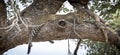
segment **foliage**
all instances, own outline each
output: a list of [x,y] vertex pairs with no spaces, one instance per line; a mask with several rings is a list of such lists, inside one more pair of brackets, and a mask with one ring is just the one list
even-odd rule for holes
[[[87,55],[105,55],[106,52],[107,54],[108,55],[116,55],[120,54],[120,51],[113,45],[108,45],[106,48],[106,43],[102,42],[93,41],[89,40],[83,40],[82,43],[86,45],[87,45]],[[108,49],[107,50],[107,48],[108,48]]]
[[[32,0],[14,0],[13,4],[14,2],[14,7],[15,7],[21,11],[25,8],[29,6],[29,4],[30,4],[34,1]],[[7,17],[10,18],[14,16],[16,14],[13,13],[14,11],[11,6],[11,4],[10,0],[5,0],[7,8],[6,7],[7,13]],[[22,6],[22,10],[21,8]]]
[[[102,19],[106,20],[106,24],[110,25],[111,26],[113,27],[111,28],[117,28],[120,24],[120,0],[115,0],[111,1],[113,0],[109,0],[99,1],[95,0],[91,2],[91,4],[90,9],[99,15]],[[87,52],[88,51],[87,55],[105,55],[106,46],[105,48],[105,45],[107,44],[100,42],[96,42],[87,40],[87,41],[81,43],[87,44],[85,45],[88,45],[89,50],[88,48]],[[107,55],[119,55],[120,53],[120,52],[114,45],[110,45],[109,49],[108,47],[109,50],[107,50]]]
[[119,21],[120,16],[119,12],[120,13],[119,9],[120,11],[120,0],[111,0],[97,1],[98,0],[94,1],[90,4],[92,4],[90,7],[91,10],[97,12],[95,13],[99,13],[100,16],[105,20],[106,20],[106,23],[110,25],[114,28],[118,27],[116,26],[120,24],[120,19]]

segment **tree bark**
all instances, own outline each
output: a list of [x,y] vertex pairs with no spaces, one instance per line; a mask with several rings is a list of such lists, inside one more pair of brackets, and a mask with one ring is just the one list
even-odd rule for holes
[[[48,14],[50,13],[51,14],[55,14],[65,0],[34,0],[34,2],[28,7],[23,11],[21,13],[21,17],[24,19],[31,18],[35,19],[36,16]],[[7,29],[0,29],[0,54],[1,54],[10,49],[18,45],[22,44],[27,43],[28,37],[28,31],[26,31],[26,29],[23,25],[19,24],[22,25],[19,27],[23,30],[20,32],[19,33],[16,27],[12,27],[14,28],[8,32],[7,31],[6,33]],[[1,0],[0,3],[0,27],[3,28],[1,27],[6,27],[7,25],[7,20],[6,7],[4,1],[5,0]]]
[[[5,5],[4,0],[2,0],[0,1],[0,28],[2,27],[6,27],[7,26],[7,13],[6,13],[6,5]],[[7,39],[9,38],[7,37],[7,33],[5,29],[0,29],[0,54],[1,54],[2,50],[7,49],[5,47],[3,47],[4,45],[7,45],[5,43],[7,43]],[[3,46],[2,45],[3,45]]]
[[[33,4],[28,7],[21,13],[21,17],[24,19],[30,18],[33,20],[30,22],[34,23],[37,22],[41,20],[46,21],[43,23],[45,23],[41,28],[41,29],[36,36],[37,37],[33,37],[33,42],[47,41],[52,40],[60,40],[67,39],[69,35],[70,31],[71,32],[73,28],[73,19],[77,19],[75,27],[76,32],[81,36],[79,37],[74,34],[73,33],[71,37],[69,38],[73,39],[80,38],[85,39],[89,39],[95,41],[100,41],[105,42],[105,38],[101,31],[96,27],[94,23],[88,22],[83,21],[83,16],[86,16],[86,13],[84,11],[80,10],[78,12],[70,13],[66,15],[55,15],[55,14],[60,7],[64,1],[65,0],[35,0],[35,2],[33,2]],[[21,24],[20,23],[20,28],[23,29],[19,32],[15,31],[17,30],[16,27],[15,27],[7,33],[4,30],[5,34],[5,35],[1,32],[0,33],[2,33],[2,34],[0,34],[1,35],[2,35],[6,37],[4,38],[5,37],[0,38],[0,54],[1,54],[10,49],[18,45],[24,44],[27,43],[29,35],[28,32],[25,27]],[[115,35],[108,30],[104,30],[108,33],[109,38],[109,42],[112,44],[119,46],[120,46],[120,40],[118,36],[116,35]],[[6,13],[4,12],[1,14],[6,15]],[[6,20],[2,20],[4,22],[6,22]],[[4,23],[0,25],[6,24],[7,23]],[[4,19],[7,17],[5,15]],[[2,17],[1,19],[3,19]],[[40,25],[39,23],[38,25]]]

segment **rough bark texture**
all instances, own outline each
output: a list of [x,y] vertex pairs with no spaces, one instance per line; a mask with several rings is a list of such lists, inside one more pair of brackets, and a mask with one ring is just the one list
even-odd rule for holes
[[[7,25],[7,19],[6,6],[4,2],[4,0],[1,0],[0,3],[0,27],[6,27]],[[1,51],[5,49],[7,49],[1,45],[6,45],[4,43],[8,42],[7,41],[7,33],[5,29],[0,29],[0,53],[1,55]],[[2,53],[3,53],[3,52],[2,51]]]
[[[73,19],[77,19],[76,23],[76,27],[75,28],[76,32],[81,36],[79,37],[78,37],[74,34],[73,33],[71,37],[69,38],[73,39],[80,38],[85,39],[89,39],[95,41],[100,41],[105,42],[105,38],[101,31],[92,23],[88,22],[84,22],[83,20],[83,16],[86,16],[86,13],[82,10],[78,10],[80,11],[72,13],[65,15],[55,15],[56,12],[60,7],[64,1],[65,0],[35,0],[35,2],[27,8],[21,13],[21,17],[24,19],[31,18],[29,19],[35,20],[30,22],[34,23],[40,21],[38,22],[42,22],[39,20],[45,20],[44,25],[42,26],[40,31],[39,31],[37,36],[33,38],[34,43],[35,42],[41,41],[58,40],[60,40],[67,39],[69,34],[73,28]],[[26,28],[21,24],[20,23],[20,27],[22,30],[21,32],[17,32],[15,27],[14,29],[13,29],[7,33],[4,31],[4,33],[3,33],[2,29],[1,31],[0,29],[0,35],[3,35],[0,37],[0,54],[1,54],[10,49],[18,45],[20,45],[26,43],[27,43],[28,39],[28,30],[26,30]],[[111,44],[115,44],[116,46],[120,46],[120,41],[119,37],[116,37],[118,36],[113,34],[107,30],[105,31],[108,32],[109,37],[109,41]],[[2,12],[2,14],[0,10],[0,16],[3,16],[3,18],[0,17],[0,19],[2,19],[0,23],[1,23],[0,25],[6,24],[7,23],[2,23],[2,22],[6,22],[6,12]],[[1,8],[0,9],[5,10],[5,8],[4,9],[2,8],[3,6],[0,7]],[[1,4],[4,3],[3,1]],[[5,4],[3,4],[4,6],[5,6]],[[6,33],[5,34],[4,36],[3,34]],[[16,34],[18,35],[15,35]]]
[[[48,14],[50,13],[51,14],[55,14],[60,7],[64,1],[65,0],[34,0],[33,4],[32,4],[24,10],[21,14],[21,17],[22,15],[23,19],[26,19],[26,17],[29,18],[35,19],[36,17],[36,16]],[[0,30],[0,54],[1,54],[10,49],[18,45],[25,43],[27,43],[28,39],[28,32],[24,26],[20,24],[21,26],[19,27],[23,30],[20,32],[18,32],[16,27],[15,27],[7,33],[6,30]],[[4,0],[0,1],[0,17],[1,21],[0,19],[1,22],[0,23],[1,27],[6,27],[7,23],[6,25],[7,21],[6,22],[7,19],[6,10],[4,1],[2,1]]]

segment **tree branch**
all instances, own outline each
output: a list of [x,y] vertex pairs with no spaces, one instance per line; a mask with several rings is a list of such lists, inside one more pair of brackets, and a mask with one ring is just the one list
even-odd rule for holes
[[[76,27],[75,28],[76,32],[81,36],[79,37],[75,36],[77,35],[71,35],[70,39],[82,38],[83,39],[89,39],[94,41],[98,41],[105,42],[105,38],[102,33],[99,29],[99,28],[96,27],[94,23],[88,22],[83,21],[83,16],[87,15],[86,14],[84,11],[80,10],[78,12],[70,13],[66,15],[55,15],[55,13],[60,6],[62,5],[63,1],[61,0],[62,1],[56,0],[48,0],[50,1],[44,0],[34,0],[36,1],[40,1],[38,2],[33,3],[30,7],[26,8],[21,14],[21,17],[25,19],[27,18],[31,18],[33,20],[30,22],[34,23],[37,22],[41,22],[41,23],[37,23],[35,24],[41,25],[42,22],[43,23],[45,24],[41,27],[41,29],[36,36],[37,37],[33,37],[33,41],[36,42],[44,41],[55,40],[60,40],[67,39],[69,34],[70,33],[72,28],[73,28],[73,19],[77,19]],[[21,32],[17,32],[16,29],[16,27],[10,31],[9,32],[9,33],[6,38],[0,40],[0,54],[1,54],[10,49],[11,48],[15,47],[15,46],[23,44],[28,42],[28,35],[29,37],[28,31],[20,22],[19,24],[22,31]],[[116,35],[110,32],[108,31],[110,30],[106,30],[104,31],[108,32],[108,37],[109,35],[108,39],[110,43],[115,45],[120,46],[120,38]],[[16,33],[20,33],[16,35],[15,35]],[[49,2],[51,1],[52,3]],[[41,21],[42,20],[44,21]]]
[[[65,0],[34,0],[34,2],[28,7],[23,11],[21,12],[21,16],[23,19],[24,20],[28,19],[29,17],[29,19],[32,18],[34,19],[36,16],[47,14],[52,13],[50,14],[55,14],[56,12],[60,7],[64,1]],[[6,32],[8,28],[2,29],[0,29],[0,46],[1,44],[0,49],[0,54],[1,54],[10,49],[16,46],[27,42],[28,36],[27,37],[28,33],[27,35],[26,31],[27,33],[26,28],[22,28],[25,27],[21,24],[20,23],[22,22],[18,22],[21,26],[19,27],[23,30],[20,32],[18,32],[17,27],[13,27],[12,30],[11,28],[9,32]],[[7,18],[6,7],[4,1],[5,0],[1,0],[3,1],[0,1],[0,5],[1,3],[0,8],[0,17],[1,15],[0,19],[1,23],[0,21],[0,28],[7,27]],[[20,39],[17,39],[18,38]]]
[[[71,21],[78,16],[74,15],[76,13],[70,13],[72,14],[62,15],[54,15],[55,16],[54,17],[50,14],[49,18],[51,19],[52,18],[56,18],[54,20],[50,20],[45,23],[43,27],[42,25],[40,32],[39,30],[38,35],[35,35],[37,36],[33,38],[33,41],[36,42],[44,41],[55,40],[60,40],[67,39],[69,34],[69,31],[70,33],[73,26],[73,22],[71,22]],[[105,38],[106,39],[102,33],[99,29],[99,28],[96,27],[95,24],[94,24],[87,22],[84,22],[76,24],[76,28],[75,26],[76,32],[81,36],[79,37],[75,36],[77,35],[72,35],[72,36],[68,38],[73,39],[75,39],[78,38],[76,39],[80,38],[85,39],[89,39],[94,41],[98,41],[105,42]],[[27,29],[26,31],[25,28],[22,28],[22,32],[19,33],[14,39],[9,41],[11,44],[9,44],[11,47],[16,46],[20,44],[27,43],[28,39]],[[109,36],[108,39],[110,43],[115,45],[120,46],[120,40],[118,36],[117,38],[117,35],[112,34],[114,33],[109,32],[109,30],[104,30],[107,31]],[[61,22],[65,23],[63,26],[61,23]],[[45,17],[48,15],[44,15]]]

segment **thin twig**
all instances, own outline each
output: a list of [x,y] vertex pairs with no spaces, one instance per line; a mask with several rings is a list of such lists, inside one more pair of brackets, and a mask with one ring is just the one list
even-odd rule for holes
[[32,44],[32,37],[29,37],[28,45],[28,49],[27,54],[29,55],[31,50]]
[[79,39],[79,40],[76,47],[74,51],[74,55],[78,55],[77,54],[81,41],[81,39]]
[[68,55],[72,55],[71,51],[70,50],[70,44],[69,39],[71,35],[72,32],[70,32],[67,39],[68,39]]

